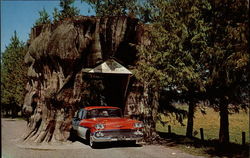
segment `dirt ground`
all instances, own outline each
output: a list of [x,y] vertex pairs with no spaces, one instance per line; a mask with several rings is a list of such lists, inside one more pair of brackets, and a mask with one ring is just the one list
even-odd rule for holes
[[183,152],[178,150],[167,148],[163,146],[157,145],[143,145],[143,143],[136,146],[130,146],[126,144],[109,143],[103,144],[100,148],[96,149],[92,149],[85,143],[81,140],[62,144],[55,144],[51,145],[47,144],[39,145],[30,145],[24,144],[20,142],[22,136],[26,128],[26,123],[24,120],[10,119],[1,119],[1,127],[2,133],[1,137],[2,149],[2,158],[81,158],[142,158],[178,158],[197,158],[200,156],[194,156]]

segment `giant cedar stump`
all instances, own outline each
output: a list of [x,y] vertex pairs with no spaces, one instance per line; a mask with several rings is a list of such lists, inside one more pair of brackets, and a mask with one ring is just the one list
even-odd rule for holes
[[[108,94],[104,87],[110,87],[101,80],[93,80],[85,79],[86,75],[82,70],[86,68],[93,68],[102,62],[112,57],[116,59],[125,66],[135,65],[137,58],[137,54],[136,45],[142,45],[144,41],[142,37],[143,31],[143,27],[139,25],[137,19],[126,17],[86,17],[80,16],[73,19],[69,19],[53,24],[40,25],[32,29],[29,42],[29,48],[24,60],[29,66],[28,75],[30,79],[26,86],[27,92],[24,103],[23,110],[29,118],[28,125],[28,131],[24,137],[24,141],[43,142],[48,142],[65,141],[69,138],[72,118],[76,110],[83,106],[94,105],[101,105],[105,100],[101,100]],[[131,115],[131,109],[138,108],[134,100],[138,96],[134,92],[129,94],[130,101],[127,101],[127,107],[121,107],[126,110],[126,113]],[[113,99],[108,95],[105,102],[109,103],[108,99]],[[138,103],[142,99],[135,101]]]

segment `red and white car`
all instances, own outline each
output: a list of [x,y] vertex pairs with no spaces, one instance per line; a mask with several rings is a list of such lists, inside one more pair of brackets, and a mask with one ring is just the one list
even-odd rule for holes
[[72,123],[74,132],[80,137],[89,141],[90,146],[93,147],[99,142],[125,141],[130,141],[134,143],[138,140],[142,139],[143,135],[142,128],[143,130],[143,123],[140,121],[130,119],[122,117],[122,113],[120,108],[116,107],[106,106],[91,106],[80,109],[77,113],[76,117],[74,117]]

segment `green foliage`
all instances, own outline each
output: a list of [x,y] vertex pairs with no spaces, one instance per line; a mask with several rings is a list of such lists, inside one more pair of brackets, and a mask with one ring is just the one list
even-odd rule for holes
[[59,21],[60,19],[60,13],[57,8],[54,8],[53,15],[54,22],[55,21]]
[[43,10],[39,11],[39,17],[40,15],[39,19],[36,20],[35,25],[36,26],[43,24],[46,24],[51,22],[49,16],[49,15],[45,9],[43,7]]
[[62,20],[66,18],[71,18],[76,16],[79,15],[80,11],[75,7],[71,5],[73,4],[75,0],[60,0],[60,5],[61,9],[59,12],[57,8],[54,8],[53,15],[54,21],[57,21]]
[[[206,68],[203,62],[203,58],[207,51],[209,42],[208,37],[210,26],[205,20],[206,16],[203,12],[208,12],[211,8],[208,1],[190,0],[172,0],[168,1],[162,0],[154,0],[144,4],[144,9],[140,7],[141,16],[142,20],[151,23],[146,32],[146,38],[150,39],[150,44],[146,46],[139,46],[139,61],[134,72],[137,79],[146,84],[154,91],[160,92],[161,98],[165,98],[164,102],[159,100],[159,112],[170,112],[172,108],[171,103],[177,101],[181,101],[193,105],[201,99],[205,90],[206,81],[204,75]],[[185,111],[174,110],[177,119],[181,124],[183,119],[186,115]],[[188,115],[189,119],[193,119],[192,116]]]
[[84,1],[91,5],[92,7],[95,11],[97,16],[119,16],[124,15],[133,14],[133,13],[135,9],[137,0],[82,0],[80,1]]
[[1,72],[1,102],[4,106],[2,107],[6,109],[12,108],[11,110],[17,109],[18,105],[22,105],[23,103],[25,92],[25,85],[27,82],[27,68],[24,64],[24,57],[27,51],[24,43],[19,40],[15,31],[14,34],[11,38],[11,43],[7,46],[5,51],[2,53]]
[[249,80],[249,60],[250,56],[248,52],[248,41],[249,37],[248,22],[248,15],[249,9],[247,5],[248,1],[239,1],[241,0],[233,1],[230,0],[225,2],[215,1],[212,2],[213,15],[210,20],[212,24],[213,31],[210,32],[211,47],[208,51],[205,61],[208,66],[209,71],[208,75],[207,88],[210,91],[209,96],[211,96],[210,99],[216,107],[220,102],[224,102],[228,104],[232,104],[236,105],[233,111],[237,111],[237,107],[246,107],[247,104],[249,104],[249,96],[245,94],[247,94],[250,88],[248,78]]
[[152,41],[149,47],[139,48],[140,52],[139,56],[141,59],[138,65],[138,70],[136,74],[138,79],[146,81],[152,85],[153,87],[166,88],[184,93],[187,92],[191,93],[204,91],[204,82],[203,75],[205,68],[202,62],[202,58],[208,48],[208,41],[207,36],[210,29],[209,25],[205,22],[205,18],[202,13],[210,8],[209,3],[205,1],[192,0],[188,1],[184,0],[172,1],[155,0],[150,2],[151,10],[150,20],[153,25],[149,30],[147,37]]
[[212,7],[213,13],[210,20],[212,24],[213,31],[210,32],[211,42],[211,48],[208,52],[208,56],[204,59],[207,64],[209,71],[207,79],[207,96],[211,104],[215,109],[220,111],[220,122],[219,143],[229,143],[229,135],[228,114],[238,112],[240,108],[246,109],[249,105],[249,93],[250,85],[248,80],[250,76],[249,71],[250,66],[249,62],[248,43],[249,36],[248,23],[248,15],[249,9],[247,1],[242,1],[238,0],[234,1],[230,0],[224,2],[213,0]]
[[[148,16],[148,21],[152,23],[153,27],[148,28],[147,36],[150,40],[151,44],[148,46],[138,48],[139,52],[140,61],[135,71],[137,79],[147,83],[154,87],[163,88],[180,92],[188,97],[194,97],[197,99],[206,99],[215,100],[221,97],[231,99],[230,103],[238,103],[245,102],[247,98],[247,91],[250,87],[247,81],[249,74],[247,70],[249,67],[248,39],[249,35],[247,24],[248,21],[247,14],[249,10],[245,1],[228,1],[225,3],[220,1],[179,0],[175,1],[153,0],[148,2],[145,6],[144,11],[147,11]],[[218,102],[213,101],[217,107]]]

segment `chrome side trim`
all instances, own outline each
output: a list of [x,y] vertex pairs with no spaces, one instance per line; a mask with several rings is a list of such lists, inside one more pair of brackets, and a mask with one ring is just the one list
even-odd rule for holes
[[118,138],[104,137],[96,138],[98,137],[93,136],[92,139],[93,137],[93,142],[107,142],[122,141],[131,141],[136,140],[137,141],[142,139],[142,137],[127,138]]

